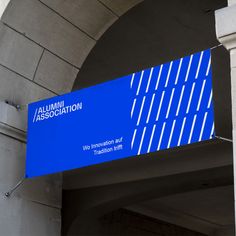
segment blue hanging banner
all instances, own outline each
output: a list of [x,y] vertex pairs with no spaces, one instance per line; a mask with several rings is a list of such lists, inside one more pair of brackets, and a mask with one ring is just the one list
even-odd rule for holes
[[30,104],[28,111],[28,135],[26,169],[26,177],[28,178],[87,166],[110,161],[190,144],[214,138],[214,119],[212,97],[211,56],[209,49],[201,52],[129,75],[121,78],[71,93]]

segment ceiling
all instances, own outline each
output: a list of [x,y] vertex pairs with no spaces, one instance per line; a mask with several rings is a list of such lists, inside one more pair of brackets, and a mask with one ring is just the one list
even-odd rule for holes
[[233,227],[234,221],[233,186],[227,186],[208,189],[179,194],[144,202],[138,205],[130,206],[129,209],[148,215],[152,217],[157,218],[170,223],[178,225],[203,233],[208,234],[212,233],[215,229],[219,229],[229,227]]

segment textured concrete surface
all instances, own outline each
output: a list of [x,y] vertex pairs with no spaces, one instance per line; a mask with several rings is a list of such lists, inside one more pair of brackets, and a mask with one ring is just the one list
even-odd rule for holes
[[42,204],[34,203],[35,202],[25,200],[21,198],[15,197],[11,199],[5,199],[1,197],[0,200],[0,208],[2,213],[0,215],[0,221],[1,235],[8,236],[47,236],[45,235],[52,236],[56,236],[60,235],[60,210],[54,208],[48,207]]
[[[16,109],[15,107],[10,105],[5,102],[1,101],[0,104],[0,124],[1,128],[0,129],[0,133],[7,134],[8,134],[8,130],[11,134],[11,135],[15,135],[13,137],[18,139],[24,142],[25,140],[26,142],[26,132],[25,134],[26,129],[25,118],[25,114]],[[15,133],[14,130],[13,130],[15,127]]]
[[1,208],[0,221],[1,235],[18,235],[23,236],[40,235],[59,235],[60,227],[60,212],[59,208],[61,204],[61,182],[59,177],[46,177],[35,180],[26,180],[18,190],[8,199],[4,197],[3,193],[7,191],[15,185],[24,175],[25,151],[25,144],[4,135],[0,135],[0,210]]
[[[2,40],[2,48],[3,53],[0,59],[5,66],[30,79],[34,79],[36,83],[40,84],[50,90],[60,94],[70,91],[75,78],[75,75],[90,51],[96,42],[93,38],[98,39],[118,17],[103,3],[97,0],[93,0],[89,2],[84,0],[70,2],[59,0],[54,0],[50,1],[46,0],[12,0],[8,6],[1,20],[15,30],[4,27],[5,31],[10,32]],[[120,1],[115,4],[113,2],[112,6],[116,8],[122,8],[122,12],[125,12],[136,4],[141,1],[131,0],[129,1]],[[9,36],[12,43],[9,44]],[[43,48],[46,49],[42,55]],[[107,4],[111,6],[111,2]],[[10,34],[14,33],[14,37]]]
[[230,53],[230,58],[231,68],[236,68],[236,50],[231,50]]
[[69,1],[59,0],[41,0],[41,1],[64,17],[66,19],[88,34],[89,35],[97,40],[107,29],[110,25],[111,26],[118,17],[115,15],[106,7],[97,0],[73,0]]
[[[231,83],[232,99],[232,111],[233,123],[232,121],[233,125],[233,130],[236,129],[236,109],[234,107],[235,103],[234,105],[234,101],[236,101],[236,83],[233,81]],[[234,79],[232,78],[236,78],[236,68],[232,68],[231,70],[231,74],[232,80]]]
[[[30,81],[10,70],[2,66],[0,66],[0,80],[1,84],[0,89],[0,96],[1,100],[8,100],[13,102],[16,104],[25,105],[31,102],[32,102],[45,98],[51,97],[55,94],[46,89]],[[24,94],[24,96],[21,95]]]
[[216,26],[217,24],[216,31],[217,37],[220,38],[224,36],[232,34],[234,32],[236,32],[236,17],[235,19],[236,11],[236,5],[232,5],[232,6],[221,9],[217,11],[216,12]]
[[228,0],[228,5],[230,6],[234,4],[236,4],[236,0]]
[[[23,106],[23,110],[16,111],[16,108],[1,101],[0,106],[0,119],[1,125],[5,124],[9,127],[13,127],[17,131],[12,130],[13,134],[11,138],[4,135],[0,134],[0,210],[0,222],[1,234],[6,236],[11,235],[27,236],[36,235],[60,235],[60,229],[61,185],[62,181],[60,176],[49,176],[37,179],[27,180],[15,191],[11,198],[7,199],[4,197],[3,193],[9,190],[24,176],[26,149],[25,144],[13,138],[18,138],[16,134],[20,130],[26,131],[27,113],[27,106]],[[25,104],[42,98],[54,96],[54,94],[29,80],[4,67],[0,66],[0,92],[1,100],[8,100],[17,104]],[[11,135],[9,131],[6,135]]]
[[54,53],[59,56],[66,60],[79,68],[96,42],[84,33],[76,28],[70,23],[66,21],[46,6],[37,0],[12,0],[9,4],[6,10],[3,14],[2,21],[24,34],[28,37]]
[[[0,160],[1,162],[0,181],[0,192],[2,193],[8,190],[18,182],[24,175],[25,163],[25,159],[26,145],[16,140],[9,138],[11,137],[6,138],[5,136],[0,134],[0,150],[1,156]],[[25,180],[21,187],[17,189],[14,195],[20,198],[24,198],[25,200],[29,200],[55,207],[60,207],[61,203],[61,188],[60,175],[54,175],[50,176],[47,176],[34,179]]]
[[[5,113],[1,114],[1,118],[6,121],[7,120],[7,124],[18,129],[26,131],[27,125],[27,104],[31,102],[36,101],[43,98],[51,97],[55,95],[51,92],[28,80],[4,67],[0,66],[0,84],[1,82],[0,91],[0,98],[3,103],[5,100],[10,101],[16,104],[22,105],[23,110],[16,111],[15,107],[4,109]],[[11,119],[10,116],[14,116]],[[21,95],[24,94],[24,96]]]
[[27,39],[13,30],[7,27],[0,22],[0,64],[1,64],[13,70],[30,79],[33,79],[34,73],[36,69],[39,60],[43,51],[41,47],[35,44],[31,41]]
[[98,0],[107,6],[109,8],[115,13],[120,16],[125,13],[125,12],[133,7],[139,3],[143,1],[144,0],[115,0],[117,1],[111,0]]
[[39,64],[35,77],[34,81],[39,84],[40,84],[58,94],[62,94],[68,92],[70,92],[74,83],[74,81],[77,75],[79,70],[68,63],[62,60],[51,53],[49,51],[45,50]]

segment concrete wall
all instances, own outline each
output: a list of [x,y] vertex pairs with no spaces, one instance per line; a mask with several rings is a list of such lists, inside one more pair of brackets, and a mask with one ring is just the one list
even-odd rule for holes
[[199,233],[171,224],[166,223],[147,216],[124,209],[120,209],[107,214],[101,218],[97,220],[92,221],[93,227],[90,227],[91,221],[81,227],[79,235],[91,235],[102,236],[107,235],[126,236],[171,236],[175,235],[184,236],[204,236],[204,234]]
[[[60,235],[61,227],[61,200],[62,180],[61,175],[53,175],[25,181],[23,185],[9,198],[4,198],[4,193],[17,183],[24,175],[27,123],[27,104],[34,101],[71,91],[75,79],[85,59],[102,34],[124,13],[142,0],[120,0],[116,1],[108,0],[73,0],[69,1],[55,0],[10,0],[0,0],[0,7],[0,135],[0,190],[1,194],[0,201],[0,235],[9,236],[43,236]],[[20,104],[21,109],[17,110],[13,105]]]
[[228,0],[228,5],[230,6],[234,4],[236,4],[236,0]]

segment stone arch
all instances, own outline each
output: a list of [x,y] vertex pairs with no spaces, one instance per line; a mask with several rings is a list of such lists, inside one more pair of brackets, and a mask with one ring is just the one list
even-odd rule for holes
[[[121,16],[128,10],[141,2],[141,0],[119,1],[98,0],[88,1],[83,0],[77,1],[73,1],[23,0],[17,1],[11,0],[3,14],[1,19],[2,23],[1,27],[7,37],[15,38],[15,48],[11,48],[11,54],[16,53],[21,55],[30,59],[22,61],[19,57],[7,58],[2,64],[37,84],[57,94],[65,93],[71,90],[75,77],[82,65],[85,59],[93,47],[105,31]],[[25,46],[18,52],[20,45]]]
[[[24,175],[24,168],[26,147],[27,107],[28,103],[71,91],[75,79],[85,59],[93,47],[105,31],[128,10],[143,0],[119,0],[115,1],[105,0],[75,0],[71,1],[51,0],[2,0],[0,4],[0,123],[0,192],[2,193],[16,184]],[[0,198],[0,226],[4,235],[60,235],[61,219],[60,209],[61,203],[62,178],[60,174],[26,181],[27,183],[20,187],[10,199]],[[16,104],[20,105],[20,109],[16,109]]]

